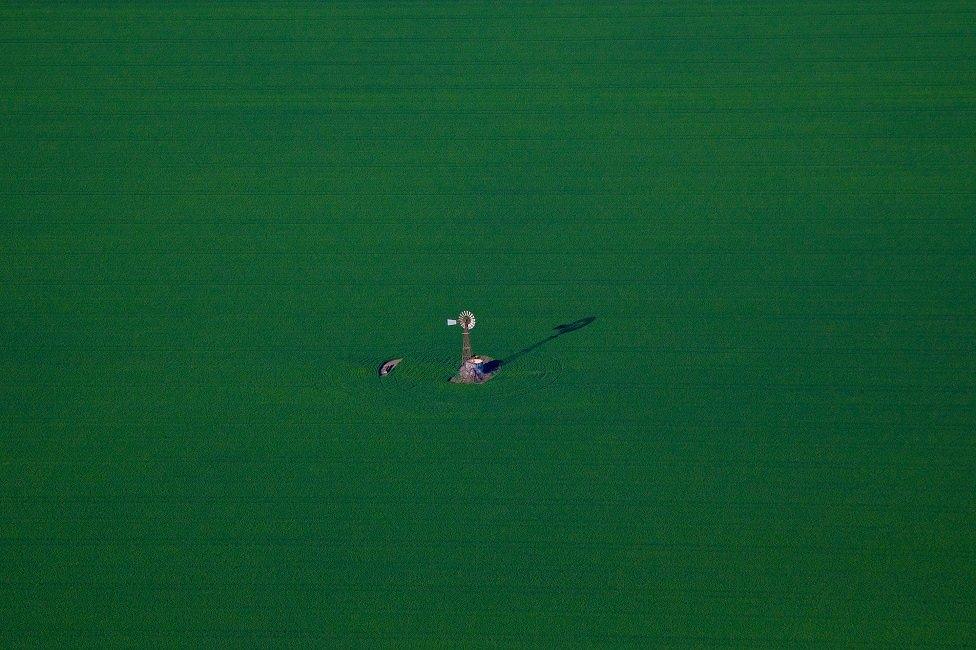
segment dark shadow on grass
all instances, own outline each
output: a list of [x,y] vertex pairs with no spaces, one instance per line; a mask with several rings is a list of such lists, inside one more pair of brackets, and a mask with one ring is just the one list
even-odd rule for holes
[[498,361],[498,366],[504,366],[512,363],[516,361],[520,358],[553,340],[565,334],[579,330],[587,326],[597,319],[595,316],[589,316],[569,323],[558,325],[554,328],[555,333]]

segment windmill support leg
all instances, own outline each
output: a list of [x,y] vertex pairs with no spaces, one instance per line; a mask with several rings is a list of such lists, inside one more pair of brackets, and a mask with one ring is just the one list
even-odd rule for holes
[[463,363],[473,356],[471,348],[470,338],[468,329],[463,329],[462,346],[462,363]]

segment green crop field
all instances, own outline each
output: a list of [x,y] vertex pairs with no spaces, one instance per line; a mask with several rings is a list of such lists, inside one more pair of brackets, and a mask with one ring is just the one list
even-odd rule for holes
[[[386,1],[177,2],[3,3],[0,13],[0,646],[641,646],[976,645],[976,5],[969,0]],[[473,351],[506,361],[485,385],[448,384],[461,359],[461,332],[444,324],[465,308],[477,314]],[[393,356],[405,359],[391,375],[378,378],[377,364]],[[555,337],[557,325],[593,318],[586,326]]]

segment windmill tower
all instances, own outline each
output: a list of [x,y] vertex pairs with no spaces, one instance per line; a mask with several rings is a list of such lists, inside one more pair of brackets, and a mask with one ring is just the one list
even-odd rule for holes
[[462,329],[462,364],[473,356],[472,351],[469,332],[475,327],[476,321],[474,314],[466,310],[460,313],[457,319],[447,319],[447,326],[460,325]]

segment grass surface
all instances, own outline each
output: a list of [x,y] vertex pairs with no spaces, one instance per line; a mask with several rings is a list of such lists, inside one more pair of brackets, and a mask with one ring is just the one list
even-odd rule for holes
[[[966,1],[664,2],[517,2],[225,3],[9,4],[0,9],[0,338],[0,644],[372,644],[909,645],[976,643],[976,442],[976,10]],[[449,385],[460,349],[460,334],[443,323],[462,308],[475,312],[474,351],[503,359],[548,338],[557,324],[595,315],[594,323],[526,351],[483,387]],[[385,381],[374,376],[377,362],[397,355],[406,359]]]

